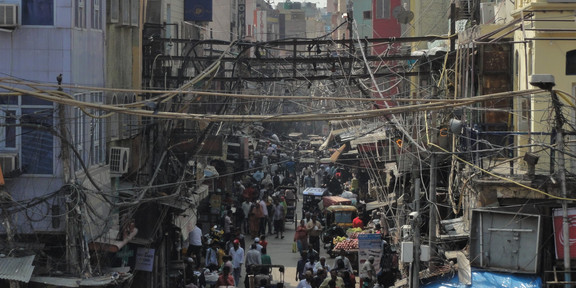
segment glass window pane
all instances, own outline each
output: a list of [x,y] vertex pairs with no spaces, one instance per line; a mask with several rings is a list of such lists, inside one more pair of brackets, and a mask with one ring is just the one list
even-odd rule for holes
[[54,0],[22,0],[22,25],[54,25]]
[[53,137],[51,132],[53,128],[53,109],[22,109],[22,115],[21,119],[22,129],[22,134],[21,139],[22,143],[22,147],[21,151],[22,157],[21,161],[22,165],[22,169],[25,174],[45,174],[49,175],[53,173]]

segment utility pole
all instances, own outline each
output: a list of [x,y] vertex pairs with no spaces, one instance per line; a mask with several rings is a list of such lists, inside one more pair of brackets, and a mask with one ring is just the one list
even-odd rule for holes
[[413,242],[413,260],[410,271],[411,275],[410,288],[418,288],[419,286],[420,257],[420,216],[419,212],[420,208],[420,167],[416,163],[412,169],[414,178],[414,198],[413,200],[414,212],[410,213],[410,217],[412,218],[412,226],[413,234],[412,232]]
[[556,150],[558,151],[557,164],[558,168],[557,171],[561,189],[563,220],[562,224],[563,240],[564,273],[565,275],[564,282],[566,288],[572,287],[570,283],[571,279],[570,230],[570,220],[567,209],[568,205],[566,185],[564,146],[564,131],[563,133],[564,118],[562,114],[562,105],[556,93],[553,89],[555,85],[554,76],[549,74],[536,74],[530,76],[530,84],[539,88],[550,92],[551,100],[555,110]]
[[571,275],[570,270],[571,270],[570,235],[570,221],[567,209],[568,204],[566,199],[567,197],[565,166],[563,128],[564,120],[562,114],[561,104],[556,93],[552,88],[550,90],[552,101],[555,111],[556,148],[558,152],[557,160],[558,166],[557,172],[560,179],[560,185],[562,198],[565,198],[562,200],[563,222],[563,227],[564,249],[563,254],[564,258],[565,282],[565,287],[568,288],[572,286],[568,283],[571,281]]

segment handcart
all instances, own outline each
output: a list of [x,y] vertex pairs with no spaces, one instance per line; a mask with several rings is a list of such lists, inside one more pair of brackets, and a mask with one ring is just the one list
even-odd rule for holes
[[284,279],[285,267],[282,265],[250,265],[250,273],[248,274],[249,280],[249,288],[257,288],[261,287],[272,288],[284,288]]

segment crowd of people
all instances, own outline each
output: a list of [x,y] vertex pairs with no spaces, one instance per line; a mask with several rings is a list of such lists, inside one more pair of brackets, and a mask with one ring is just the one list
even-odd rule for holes
[[[256,287],[265,287],[268,280],[264,277],[270,270],[256,271],[253,265],[272,264],[272,259],[267,253],[267,238],[285,239],[284,228],[289,207],[295,207],[298,196],[296,190],[283,188],[299,186],[300,190],[310,187],[325,187],[330,195],[350,196],[356,199],[367,189],[367,175],[360,170],[351,172],[347,168],[331,164],[314,166],[306,165],[300,171],[294,157],[282,156],[275,144],[270,144],[267,148],[259,151],[259,156],[250,162],[251,173],[244,173],[236,177],[231,188],[224,194],[219,233],[205,240],[199,224],[189,233],[186,256],[194,263],[190,266],[199,271],[204,271],[197,282],[201,287],[216,286],[239,286],[242,280],[245,287],[249,287],[248,275],[260,275],[256,283]],[[355,287],[356,279],[351,263],[344,253],[337,257],[332,265],[328,264],[325,257],[320,257],[320,240],[323,227],[321,216],[314,213],[306,213],[296,226],[293,240],[297,251],[302,256],[297,265],[296,281],[299,281],[298,287],[322,288],[331,287]],[[369,274],[374,270],[367,266],[367,273],[377,283],[377,275]],[[355,219],[355,226],[363,222],[359,219]],[[244,268],[246,277],[240,280]]]

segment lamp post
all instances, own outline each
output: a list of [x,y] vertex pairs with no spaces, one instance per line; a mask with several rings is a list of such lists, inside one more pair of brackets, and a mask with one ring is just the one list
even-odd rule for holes
[[555,85],[554,76],[547,74],[534,74],[536,75],[531,75],[530,84],[539,88],[549,91],[554,109],[555,110],[556,150],[558,150],[557,163],[558,168],[557,171],[560,182],[561,194],[563,199],[562,204],[563,219],[562,224],[564,255],[565,287],[570,288],[571,276],[570,236],[569,225],[570,221],[567,210],[568,202],[566,199],[567,197],[565,167],[563,128],[564,120],[562,113],[561,104],[555,91],[552,89]]

